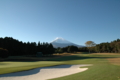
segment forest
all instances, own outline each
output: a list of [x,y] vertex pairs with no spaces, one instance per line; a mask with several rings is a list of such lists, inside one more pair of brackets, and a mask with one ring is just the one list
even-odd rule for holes
[[44,43],[37,42],[39,43],[33,42],[26,42],[28,43],[20,41],[16,39],[14,39],[11,37],[6,37],[4,38],[0,38],[0,56],[3,57],[14,56],[18,56],[27,55],[25,56],[34,55],[32,56],[36,55],[37,52],[42,52],[44,56],[45,55],[49,55],[48,54],[50,55],[54,53],[54,49],[52,45],[52,44],[45,42],[47,43],[43,42]]
[[88,46],[79,48],[75,46],[70,46],[62,48],[58,48],[54,51],[57,52],[61,53],[66,52],[89,52],[90,51],[92,53],[120,53],[120,39],[118,39],[110,42],[106,42],[98,44],[94,44],[94,46],[86,47]]
[[4,58],[10,56],[24,56],[22,55],[31,56],[29,55],[35,56],[37,52],[42,52],[44,56],[45,55],[52,55],[54,53],[61,53],[65,52],[69,53],[78,52],[86,52],[90,51],[91,53],[95,52],[93,53],[120,53],[120,39],[115,40],[110,42],[106,42],[98,44],[93,45],[95,46],[89,47],[85,47],[79,48],[75,46],[69,46],[62,48],[59,47],[55,49],[51,43],[47,43],[47,42],[40,43],[40,40],[38,43],[34,42],[23,42],[16,39],[14,39],[11,37],[7,37],[3,38],[0,38],[0,57]]

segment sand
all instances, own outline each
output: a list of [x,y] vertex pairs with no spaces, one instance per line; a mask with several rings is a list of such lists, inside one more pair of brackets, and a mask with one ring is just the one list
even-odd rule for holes
[[89,68],[79,68],[85,66],[90,66],[90,64],[88,65],[61,65],[57,66],[47,67],[37,68],[32,70],[19,72],[6,74],[0,75],[0,80],[45,80],[55,78],[61,77],[77,73],[82,72],[88,69]]

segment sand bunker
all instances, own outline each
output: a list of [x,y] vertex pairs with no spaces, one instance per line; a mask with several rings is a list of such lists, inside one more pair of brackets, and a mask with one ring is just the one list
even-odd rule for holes
[[20,72],[12,73],[0,75],[0,80],[45,80],[55,78],[69,75],[81,72],[86,70],[89,68],[80,68],[78,67],[89,66],[91,65],[58,65],[60,66],[45,67],[41,68],[37,68],[32,70]]

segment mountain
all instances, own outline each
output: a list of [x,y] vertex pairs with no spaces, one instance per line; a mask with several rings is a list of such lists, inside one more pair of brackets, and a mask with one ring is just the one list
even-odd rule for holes
[[55,49],[56,48],[61,47],[61,48],[69,46],[73,46],[72,45],[74,46],[81,47],[86,47],[84,46],[75,44],[66,40],[62,38],[56,38],[56,39],[51,42],[51,43]]

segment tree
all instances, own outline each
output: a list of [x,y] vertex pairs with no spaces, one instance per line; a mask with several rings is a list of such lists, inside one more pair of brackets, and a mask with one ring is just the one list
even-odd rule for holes
[[89,51],[90,54],[90,51],[91,47],[95,46],[95,43],[92,41],[87,41],[85,44],[87,47]]
[[9,57],[8,50],[6,49],[0,48],[0,56],[1,58],[5,58]]
[[77,52],[78,51],[78,47],[74,46],[69,46],[68,48],[68,52]]
[[48,54],[52,55],[55,51],[55,49],[54,49],[52,44],[50,43],[48,46],[47,51],[48,51],[47,55]]
[[61,53],[63,53],[63,49],[61,47],[58,52]]

